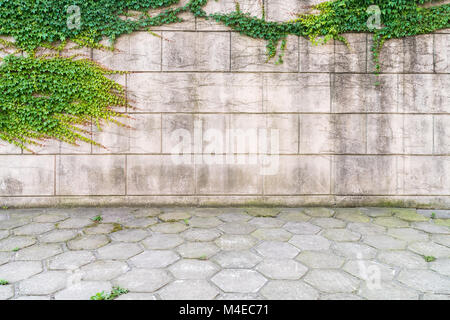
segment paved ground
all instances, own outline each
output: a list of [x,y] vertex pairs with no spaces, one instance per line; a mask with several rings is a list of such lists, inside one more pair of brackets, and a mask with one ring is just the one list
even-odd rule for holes
[[[76,209],[0,210],[0,280],[5,280],[10,284],[0,285],[0,299],[88,299],[99,291],[109,292],[114,285],[131,291],[118,299],[421,299],[450,299],[450,211],[434,211],[403,209],[380,209],[376,208],[342,209],[311,208],[307,209],[185,209],[80,208]],[[92,221],[96,216],[101,216],[102,222]]]

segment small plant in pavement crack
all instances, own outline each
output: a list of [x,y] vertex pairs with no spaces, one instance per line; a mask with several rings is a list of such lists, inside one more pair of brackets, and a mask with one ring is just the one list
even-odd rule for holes
[[8,285],[9,283],[7,280],[1,279],[0,280],[0,286]]
[[424,256],[425,261],[428,262],[432,262],[436,260],[437,259],[433,256]]
[[113,300],[120,296],[121,295],[126,294],[130,291],[129,290],[118,287],[113,287],[111,292],[109,293],[105,293],[105,291],[100,292],[90,298],[92,300]]

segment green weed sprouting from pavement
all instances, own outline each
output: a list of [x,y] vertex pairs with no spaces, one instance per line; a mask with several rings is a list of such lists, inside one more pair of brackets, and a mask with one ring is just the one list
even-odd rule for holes
[[1,279],[0,280],[0,286],[8,285],[9,283],[7,280]]
[[121,295],[126,294],[130,291],[129,290],[118,287],[113,287],[111,292],[110,293],[106,293],[103,291],[98,293],[90,298],[92,300],[113,300],[120,296]]
[[433,256],[424,256],[425,261],[428,262],[433,262],[437,259]]
[[[2,0],[0,7],[0,34],[13,39],[0,39],[0,51],[16,50],[21,56],[8,55],[0,67],[0,139],[30,151],[29,146],[39,144],[48,139],[54,139],[76,145],[81,141],[97,145],[90,137],[89,126],[96,125],[100,128],[105,121],[123,125],[117,119],[122,116],[114,108],[127,106],[123,87],[106,77],[113,73],[86,59],[62,58],[61,54],[69,41],[76,43],[79,47],[88,47],[106,50],[111,49],[99,43],[106,37],[113,43],[119,36],[139,30],[151,31],[153,27],[182,22],[181,14],[188,13],[199,19],[211,19],[223,24],[243,35],[267,41],[267,60],[278,57],[277,63],[282,63],[289,35],[305,37],[318,44],[334,39],[348,44],[345,33],[373,33],[373,44],[372,51],[377,74],[380,70],[379,55],[384,42],[391,39],[431,33],[437,30],[450,27],[450,4],[425,7],[420,5],[436,2],[432,0],[336,0],[322,3],[313,7],[316,12],[301,14],[290,21],[282,22],[267,21],[264,7],[259,18],[242,11],[238,3],[234,12],[207,14],[204,9],[210,0],[191,0],[184,5],[180,5],[180,0],[58,0],[56,5],[54,0]],[[380,8],[381,28],[372,30],[366,22],[374,15],[366,9],[375,4]],[[77,5],[81,14],[79,27],[71,28],[68,23],[68,8]],[[53,53],[41,54],[42,48]],[[148,10],[158,10],[154,15]]]
[[102,221],[103,220],[102,216],[99,215],[91,219],[93,220],[93,221],[98,223]]

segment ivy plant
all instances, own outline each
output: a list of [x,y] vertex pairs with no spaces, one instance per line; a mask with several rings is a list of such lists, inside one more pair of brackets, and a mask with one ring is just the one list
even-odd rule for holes
[[[380,72],[379,53],[384,43],[391,39],[430,33],[443,28],[450,28],[450,4],[442,4],[433,0],[337,0],[325,2],[313,7],[310,13],[300,14],[292,20],[283,22],[267,21],[264,7],[259,18],[241,11],[238,1],[234,12],[209,14],[204,10],[209,0],[191,0],[183,5],[177,0],[0,0],[0,34],[10,39],[0,39],[0,50],[8,52],[12,49],[15,53],[5,56],[0,67],[0,139],[29,150],[29,145],[38,144],[47,139],[55,139],[73,144],[83,141],[94,144],[85,126],[94,124],[100,127],[106,120],[123,125],[119,118],[124,116],[113,108],[128,106],[123,88],[107,77],[114,73],[87,59],[61,57],[60,53],[69,41],[76,43],[79,47],[106,48],[99,43],[107,37],[113,43],[119,36],[139,30],[150,30],[156,26],[182,22],[181,14],[190,13],[198,19],[209,19],[217,21],[246,36],[267,41],[267,56],[269,60],[277,56],[279,50],[277,63],[281,63],[289,35],[306,37],[317,43],[324,43],[332,39],[347,43],[345,33],[372,33],[374,38],[372,50],[377,72]],[[380,26],[372,29],[367,23],[374,15],[368,8],[375,5],[379,10]],[[54,55],[36,55],[40,47],[57,51]],[[74,13],[73,8],[77,8],[79,16],[74,16],[76,26],[69,22]]]

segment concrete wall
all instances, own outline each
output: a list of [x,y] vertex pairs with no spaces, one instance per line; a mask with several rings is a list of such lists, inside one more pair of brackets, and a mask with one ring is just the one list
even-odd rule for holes
[[[92,137],[106,146],[108,150],[85,144],[77,147],[50,141],[34,155],[2,143],[0,147],[0,204],[8,206],[74,205],[148,205],[152,204],[231,205],[378,205],[450,207],[450,30],[388,42],[382,52],[382,74],[379,78],[381,85],[377,87],[370,55],[371,36],[363,34],[348,34],[351,51],[344,44],[331,42],[323,46],[313,46],[306,39],[290,36],[283,64],[265,63],[265,42],[242,36],[217,23],[191,18],[188,14],[186,22],[153,30],[162,38],[141,31],[118,39],[116,53],[85,50],[86,54],[107,67],[130,72],[114,78],[126,86],[128,99],[137,109],[121,110],[134,118],[128,121],[133,130],[107,125],[102,133],[93,128]],[[280,150],[278,171],[273,175],[262,175],[260,164],[249,164],[251,155],[244,155],[245,164],[211,164],[204,161],[175,164],[171,156],[175,143],[171,137],[175,130],[184,129],[194,134],[194,127],[200,120],[204,131],[213,128],[225,133],[227,129],[265,128],[278,130]],[[308,1],[284,0],[266,0],[267,18],[273,20],[287,20],[293,17],[291,13],[303,10]],[[234,0],[209,1],[208,12],[233,10]],[[241,8],[261,16],[260,0],[241,0]],[[206,145],[191,152],[207,153]],[[259,145],[256,153],[267,153]],[[251,145],[244,153],[255,152]]]

